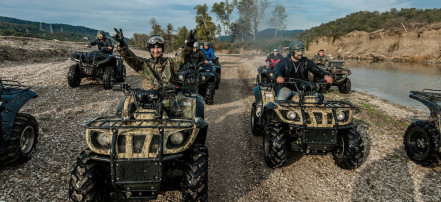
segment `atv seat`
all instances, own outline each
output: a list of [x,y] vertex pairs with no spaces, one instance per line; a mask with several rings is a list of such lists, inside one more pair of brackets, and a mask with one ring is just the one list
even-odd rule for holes
[[135,96],[136,99],[139,103],[146,104],[154,103],[158,101],[160,96],[158,91],[156,90],[143,90],[139,89],[141,90],[137,90]]

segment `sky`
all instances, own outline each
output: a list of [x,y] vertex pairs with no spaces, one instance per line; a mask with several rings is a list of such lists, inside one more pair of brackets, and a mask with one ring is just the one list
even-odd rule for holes
[[[151,29],[149,21],[154,16],[159,24],[164,27],[170,22],[175,28],[185,26],[190,29],[195,28],[195,18],[196,12],[193,8],[197,5],[207,4],[210,12],[212,5],[216,2],[221,2],[226,0],[147,0],[123,0],[125,1],[106,0],[0,0],[0,16],[12,17],[24,20],[49,23],[60,23],[86,27],[103,30],[112,34],[114,33],[113,27],[122,28],[126,37],[131,38],[134,33],[150,33]],[[441,0],[435,0],[318,0],[269,0],[270,4],[269,8],[265,12],[266,18],[259,28],[261,30],[270,27],[265,23],[270,16],[272,11],[277,4],[284,6],[286,8],[287,20],[287,30],[302,29],[307,29],[345,16],[351,13],[362,11],[388,11],[392,8],[415,8],[422,9],[441,8]],[[213,13],[209,13],[213,18],[217,24],[220,24]],[[238,19],[234,15],[232,21]]]

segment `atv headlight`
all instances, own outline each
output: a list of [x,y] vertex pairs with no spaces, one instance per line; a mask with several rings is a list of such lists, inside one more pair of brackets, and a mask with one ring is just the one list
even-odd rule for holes
[[184,81],[185,78],[184,75],[178,75],[178,79],[181,81]]
[[[99,133],[96,138],[97,138],[97,142],[102,146],[106,147],[110,145],[111,143],[112,138],[110,134],[106,133]],[[99,132],[95,132],[97,133]]]
[[342,111],[338,112],[337,113],[337,120],[339,121],[343,121],[345,118],[346,117],[344,112]]
[[170,137],[169,139],[172,144],[175,145],[179,145],[183,143],[184,139],[184,132],[175,132],[177,133],[173,133]]
[[269,73],[269,77],[272,78],[274,77],[274,74],[273,73]]
[[201,77],[203,82],[204,81],[206,80],[206,77],[204,76]]
[[296,119],[298,115],[297,114],[295,111],[288,111],[287,114],[287,118],[292,120]]

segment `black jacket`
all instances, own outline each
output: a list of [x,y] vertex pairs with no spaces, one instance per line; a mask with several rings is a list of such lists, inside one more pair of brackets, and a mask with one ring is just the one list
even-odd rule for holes
[[[104,37],[102,40],[99,40],[98,38],[94,41],[89,43],[90,46],[98,45],[98,50],[99,50],[104,53],[111,54],[112,54],[114,46],[109,38]],[[110,47],[108,46],[112,47],[112,50],[110,50],[106,47]]]
[[195,53],[193,50],[192,50],[189,57],[189,62],[193,64],[197,65],[202,62],[206,60],[206,55],[202,50],[198,49],[197,50]]
[[280,76],[284,77],[286,79],[292,78],[299,79],[306,81],[308,81],[308,71],[312,72],[316,77],[322,78],[326,75],[328,75],[325,71],[318,67],[310,60],[305,57],[302,57],[302,59],[295,63],[291,60],[291,56],[290,55],[285,58],[284,58],[276,65],[275,74],[275,78],[276,78]]

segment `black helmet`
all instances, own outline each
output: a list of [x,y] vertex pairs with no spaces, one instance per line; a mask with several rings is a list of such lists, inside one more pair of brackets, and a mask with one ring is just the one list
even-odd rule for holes
[[99,35],[103,35],[101,36],[105,37],[105,34],[103,30],[99,30],[97,33],[97,38]]
[[159,35],[153,35],[149,37],[148,42],[148,49],[155,47],[155,45],[156,45],[162,48],[163,50],[164,48],[164,39]]
[[305,49],[304,43],[303,42],[298,40],[295,40],[289,43],[289,49],[290,53],[295,52],[300,50],[304,51]]

